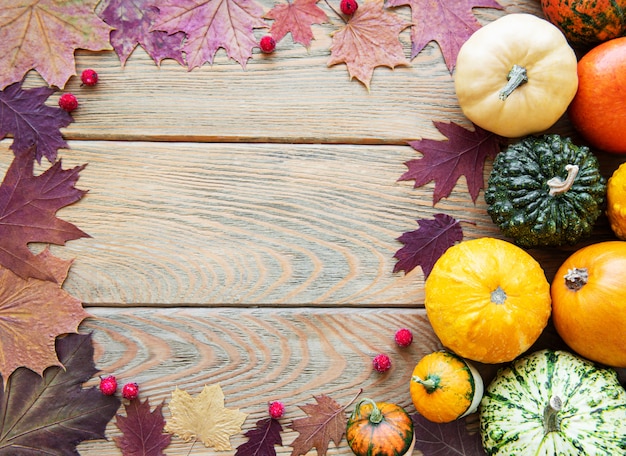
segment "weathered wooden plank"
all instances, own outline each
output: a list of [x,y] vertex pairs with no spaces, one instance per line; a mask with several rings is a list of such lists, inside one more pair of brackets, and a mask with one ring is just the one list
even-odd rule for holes
[[[416,219],[431,219],[434,213],[444,213],[469,223],[462,224],[466,239],[484,236],[502,236],[487,214],[482,194],[474,205],[462,178],[451,196],[432,207],[433,183],[414,190],[411,182],[396,182],[405,169],[404,162],[420,155],[408,146],[221,144],[195,144],[74,141],[62,155],[64,167],[87,163],[77,186],[90,191],[81,202],[60,211],[60,215],[93,236],[52,249],[58,256],[76,259],[64,287],[83,302],[91,304],[133,305],[148,303],[155,305],[377,305],[402,306],[423,303],[423,276],[419,267],[408,275],[393,272],[395,252],[403,245],[396,240],[403,232],[417,229]],[[549,278],[574,247],[531,251],[544,267]],[[10,162],[9,141],[0,142],[0,161],[4,170]],[[595,241],[611,236],[605,219],[600,220]]]
[[[392,69],[381,67],[375,70],[370,93],[359,81],[350,82],[345,64],[327,68],[331,42],[330,34],[343,24],[323,3],[319,5],[329,13],[331,24],[312,26],[315,38],[309,50],[293,42],[290,35],[280,42],[276,52],[269,56],[259,55],[259,49],[244,70],[220,49],[212,66],[207,64],[190,72],[174,61],[164,61],[159,69],[140,47],[134,52],[123,69],[115,52],[94,53],[81,51],[77,52],[77,72],[89,67],[98,70],[101,79],[96,87],[81,87],[79,78],[74,77],[65,88],[78,96],[81,106],[74,114],[76,121],[65,132],[68,138],[76,139],[197,141],[226,142],[348,143],[357,144],[371,143],[400,144],[423,137],[441,137],[431,121],[452,121],[468,125],[459,109],[454,90],[452,77],[445,65],[438,46],[433,42],[406,67]],[[484,23],[506,13],[525,11],[540,14],[539,4],[533,1],[518,2],[501,0],[504,11],[485,8],[473,9]],[[400,36],[408,59],[411,53],[410,29],[406,29]],[[41,78],[33,72],[26,80],[26,87],[43,84]],[[409,22],[410,8],[402,7],[394,10]],[[260,0],[266,12],[276,3],[272,0]],[[259,38],[267,31],[256,30]]]
[[[83,324],[82,331],[93,331],[96,348],[96,364],[103,374],[116,374],[119,382],[136,381],[140,384],[141,400],[149,399],[153,406],[165,401],[164,413],[166,420],[171,416],[167,405],[176,386],[195,396],[206,384],[220,384],[226,396],[225,407],[239,409],[249,415],[243,426],[244,432],[252,428],[258,420],[267,417],[267,403],[272,400],[281,400],[287,405],[284,420],[283,447],[276,447],[278,454],[289,455],[292,448],[288,446],[298,435],[287,427],[291,420],[306,416],[298,406],[314,402],[313,396],[327,394],[341,404],[347,404],[362,389],[361,397],[393,401],[414,412],[408,389],[410,376],[417,360],[441,346],[430,328],[424,310],[396,309],[292,309],[278,310],[256,309],[129,309],[89,308],[93,317]],[[112,441],[85,442],[79,446],[80,455],[117,456],[121,454]],[[392,358],[392,369],[383,375],[371,369],[371,359],[379,352],[386,352]],[[415,335],[414,343],[406,348],[398,348],[393,339],[395,331],[402,327],[410,328]],[[192,446],[175,437],[166,454],[185,456]],[[328,454],[351,454],[344,439],[339,449],[332,444]],[[218,454],[197,442],[191,454]],[[121,433],[112,421],[106,430],[109,439]],[[243,434],[230,438],[234,449],[246,440]],[[494,370],[492,366],[480,366],[487,377]]]

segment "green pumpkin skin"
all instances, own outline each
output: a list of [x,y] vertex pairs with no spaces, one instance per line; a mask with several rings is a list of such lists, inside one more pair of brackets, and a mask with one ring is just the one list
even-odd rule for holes
[[[519,359],[500,371],[487,388],[480,405],[480,432],[485,451],[492,456],[525,456],[580,455],[613,456],[626,454],[626,392],[620,384],[615,370],[601,368],[589,361],[565,351],[542,350]],[[560,411],[550,407],[551,399],[554,404],[560,403]]]
[[[564,138],[556,134],[538,136],[530,136],[522,139],[498,154],[494,162],[485,193],[488,213],[504,235],[511,238],[521,247],[573,245],[591,234],[595,223],[601,213],[606,194],[606,181],[600,173],[598,160],[587,147],[574,145],[570,138]],[[567,165],[574,165],[579,168],[571,186],[564,193],[550,194],[551,186],[554,180],[563,182],[567,181],[568,174]]]

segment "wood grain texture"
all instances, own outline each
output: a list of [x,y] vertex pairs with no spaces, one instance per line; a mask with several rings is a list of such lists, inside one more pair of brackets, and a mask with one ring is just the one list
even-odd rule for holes
[[[171,143],[71,141],[71,149],[62,154],[64,168],[87,163],[77,186],[90,191],[82,201],[58,212],[62,218],[73,223],[92,236],[51,249],[61,258],[76,258],[64,287],[87,305],[371,305],[402,306],[423,303],[423,275],[419,267],[407,275],[403,272],[393,273],[395,252],[403,246],[397,239],[403,232],[418,229],[416,219],[431,219],[435,213],[445,213],[461,221],[466,239],[501,235],[487,213],[482,193],[474,205],[462,177],[452,195],[432,207],[433,183],[414,190],[411,182],[396,182],[405,169],[404,162],[420,155],[409,146],[300,145]],[[574,247],[531,251],[545,269],[549,279]],[[598,224],[596,236],[588,241],[613,237],[604,217]],[[4,168],[8,167],[10,141],[0,142],[0,161]]]
[[[103,374],[114,373],[120,382],[136,381],[140,384],[142,401],[148,398],[154,406],[165,400],[164,416],[169,417],[168,401],[176,387],[197,395],[205,384],[220,384],[226,396],[226,407],[239,409],[249,415],[244,425],[244,431],[251,429],[258,420],[267,417],[267,403],[272,400],[282,400],[286,406],[283,440],[286,446],[298,435],[286,426],[294,419],[306,416],[298,407],[314,401],[313,396],[327,394],[341,404],[347,404],[362,389],[362,396],[395,401],[412,410],[408,384],[415,363],[423,356],[441,346],[430,328],[423,310],[392,310],[380,309],[338,310],[294,309],[278,310],[252,309],[127,309],[93,308],[89,312],[94,316],[83,324],[81,331],[93,331],[96,348],[96,364]],[[109,442],[90,442],[79,445],[81,455],[117,455],[122,454]],[[399,327],[409,327],[418,337],[410,347],[403,349],[396,346],[392,336]],[[383,351],[392,358],[392,369],[383,375],[371,368],[371,358]],[[166,454],[184,455],[191,447],[175,437]],[[216,454],[198,442],[191,454]],[[234,448],[244,442],[246,438],[241,434],[233,437],[231,441]],[[113,422],[106,430],[109,438],[120,434]],[[331,450],[328,454],[348,454],[345,440],[341,448]],[[277,448],[279,454],[289,454],[291,447]]]

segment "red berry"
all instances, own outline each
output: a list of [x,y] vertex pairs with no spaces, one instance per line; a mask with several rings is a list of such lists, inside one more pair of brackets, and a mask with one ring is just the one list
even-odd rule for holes
[[405,328],[403,328],[398,330],[395,334],[395,342],[401,347],[407,347],[411,344],[413,340],[413,336],[410,330]]
[[391,361],[388,355],[381,353],[374,357],[372,361],[373,366],[375,370],[382,373],[385,372],[391,368]]
[[122,391],[122,395],[125,399],[132,400],[137,398],[138,397],[139,389],[138,384],[133,382],[134,383],[126,383],[123,387]]
[[71,112],[78,108],[78,102],[75,96],[71,93],[65,93],[60,96],[58,103],[59,107],[67,112]]
[[81,76],[81,80],[84,85],[91,86],[95,86],[98,81],[98,74],[92,69],[86,69],[82,72]]
[[108,376],[101,379],[99,387],[102,393],[103,394],[109,396],[114,395],[117,389],[117,382],[115,376]]
[[272,418],[277,419],[281,418],[283,416],[285,409],[285,407],[283,403],[279,401],[274,401],[269,404],[269,413]]
[[348,15],[348,16],[352,15],[356,12],[358,8],[358,4],[356,0],[341,0],[340,4],[340,8],[343,14]]
[[276,41],[274,39],[271,35],[266,35],[261,38],[259,45],[263,53],[272,53],[275,49],[276,45]]

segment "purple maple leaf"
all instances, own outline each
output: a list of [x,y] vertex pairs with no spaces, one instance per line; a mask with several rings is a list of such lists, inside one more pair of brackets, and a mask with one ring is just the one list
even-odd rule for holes
[[163,433],[165,422],[162,412],[163,403],[159,405],[151,412],[148,398],[143,402],[136,398],[125,405],[126,417],[119,414],[116,417],[116,425],[124,434],[119,437],[114,437],[115,444],[122,450],[124,455],[159,456],[165,456],[163,450],[169,446],[171,439],[171,435]]
[[100,14],[101,19],[116,29],[111,32],[110,38],[111,44],[118,55],[122,66],[124,66],[127,60],[137,46],[140,45],[154,61],[158,65],[165,59],[173,59],[184,66],[184,61],[182,49],[185,34],[181,32],[172,34],[162,31],[152,31],[154,20],[159,16],[159,9],[154,5],[157,0],[107,0]]
[[435,126],[447,139],[442,141],[425,139],[409,142],[412,147],[423,154],[422,158],[405,162],[408,169],[398,180],[415,180],[414,187],[416,188],[434,180],[436,185],[433,194],[433,207],[441,198],[449,196],[461,175],[465,175],[469,193],[475,203],[480,190],[484,185],[483,170],[486,159],[495,157],[500,150],[501,139],[500,137],[477,126],[472,131],[453,123],[433,122]]
[[254,28],[268,28],[262,17],[264,8],[254,0],[171,0],[159,4],[159,16],[152,29],[165,31],[171,34],[178,32],[185,32],[186,38],[183,48],[187,61],[187,66],[189,70],[202,66],[206,62],[212,64],[215,55],[220,48],[224,49],[229,57],[235,60],[245,69],[248,59],[252,57],[252,49],[259,46],[253,32]]
[[393,271],[394,273],[403,270],[407,273],[420,265],[425,277],[429,275],[435,263],[444,252],[450,247],[463,239],[463,232],[459,222],[449,215],[440,213],[434,215],[434,220],[421,219],[417,221],[419,229],[405,233],[397,239],[405,245],[395,253],[394,258],[398,259]]
[[466,419],[462,419],[456,420],[450,423],[433,423],[417,413],[410,416],[414,424],[416,439],[415,449],[421,451],[424,456],[482,456],[486,454],[481,441],[479,432],[471,433],[467,430]]
[[67,241],[89,236],[74,225],[56,217],[56,211],[81,199],[86,192],[75,187],[80,172],[86,165],[63,170],[61,160],[57,161],[43,173],[37,176],[33,175],[34,159],[32,151],[27,150],[17,155],[10,166],[0,187],[0,264],[25,279],[31,277],[43,280],[55,280],[45,261],[32,253],[28,246],[29,242],[41,242],[62,245]]
[[494,0],[457,0],[453,1],[447,0],[388,0],[387,6],[395,7],[406,5],[411,6],[413,24],[411,31],[411,39],[412,45],[411,58],[415,57],[430,41],[437,41],[449,71],[452,72],[456,64],[456,59],[460,48],[473,32],[480,28],[481,24],[474,15],[473,9],[481,7],[488,8],[503,9],[503,7]]
[[245,433],[248,441],[240,445],[237,449],[235,456],[276,456],[275,445],[283,446],[281,437],[282,427],[278,420],[270,418],[260,420],[256,422],[256,428],[250,430]]
[[0,92],[0,140],[8,134],[12,134],[14,139],[11,148],[16,155],[33,148],[38,164],[44,156],[52,163],[56,160],[58,149],[69,147],[62,136],[60,129],[69,125],[74,120],[70,114],[57,107],[46,106],[45,102],[55,90],[48,87],[41,87],[23,90],[20,82],[15,82]]

